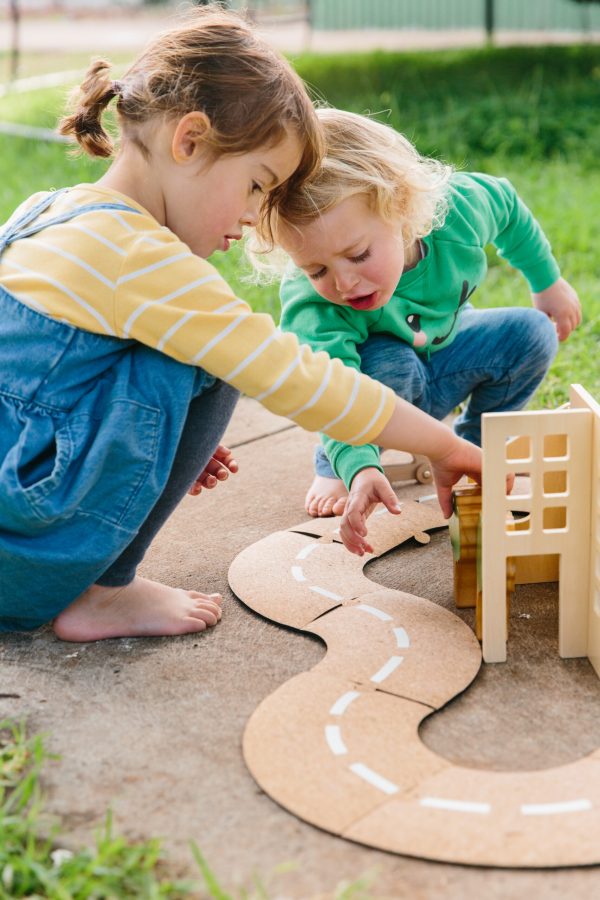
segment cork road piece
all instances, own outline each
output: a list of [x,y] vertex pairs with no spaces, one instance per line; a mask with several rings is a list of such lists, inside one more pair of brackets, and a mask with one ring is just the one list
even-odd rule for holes
[[419,724],[468,687],[481,665],[481,649],[472,631],[458,617],[426,599],[375,584],[362,573],[365,563],[413,537],[425,545],[429,531],[446,524],[436,503],[404,501],[400,517],[377,509],[370,520],[369,535],[375,553],[359,558],[349,554],[340,542],[335,519],[318,519],[272,535],[244,550],[233,562],[229,574],[231,588],[246,605],[271,620],[319,636],[327,645],[327,655],[311,670],[293,678],[264,700],[250,717],[242,745],[247,766],[262,789],[277,802],[305,821],[345,838],[388,851],[439,861],[495,867],[559,867],[597,864],[600,860],[600,751],[562,767],[537,771],[499,772],[456,766],[427,748],[420,739]]

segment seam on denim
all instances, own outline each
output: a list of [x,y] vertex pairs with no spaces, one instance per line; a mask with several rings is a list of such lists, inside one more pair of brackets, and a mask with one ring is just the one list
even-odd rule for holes
[[116,528],[127,536],[131,541],[137,532],[134,529],[126,528],[114,519],[109,518],[99,513],[81,509],[77,509],[73,516],[98,520],[111,526],[112,530]]
[[130,494],[129,500],[126,503],[120,516],[115,519],[116,524],[121,525],[138,496],[147,480],[151,467],[156,456],[156,452],[158,444],[159,432],[160,410],[153,410],[156,414],[154,422],[154,432],[152,444],[145,467],[139,478],[136,486]]
[[42,402],[38,400],[33,401],[28,398],[24,398],[17,394],[4,390],[0,390],[0,398],[4,398],[13,402],[23,409],[43,413],[52,416],[53,413],[62,414],[69,411],[64,407],[56,407],[50,404]]

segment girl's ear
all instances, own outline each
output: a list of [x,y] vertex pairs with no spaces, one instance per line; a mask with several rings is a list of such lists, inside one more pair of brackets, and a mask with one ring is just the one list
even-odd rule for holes
[[178,163],[186,163],[199,158],[204,152],[206,139],[212,127],[208,117],[204,112],[195,111],[186,114],[177,123],[172,139],[171,150],[174,161]]

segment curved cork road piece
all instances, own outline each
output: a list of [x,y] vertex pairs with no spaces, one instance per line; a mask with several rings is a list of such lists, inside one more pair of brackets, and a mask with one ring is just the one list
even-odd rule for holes
[[419,736],[420,723],[468,687],[480,668],[481,650],[472,630],[456,616],[429,600],[377,585],[361,573],[366,562],[412,537],[426,544],[429,530],[447,525],[436,504],[403,501],[400,517],[378,509],[370,520],[369,536],[375,552],[360,559],[348,553],[340,542],[332,519],[313,520],[290,530],[274,534],[244,550],[233,562],[228,576],[233,591],[249,607],[275,622],[320,636],[328,646],[326,657],[311,670],[289,680],[261,703],[248,722],[243,743],[245,762],[262,789],[281,805],[308,822],[343,837],[384,850],[443,862],[502,867],[558,867],[598,864],[600,854],[600,750],[570,765],[531,772],[495,772],[456,766],[425,747]]

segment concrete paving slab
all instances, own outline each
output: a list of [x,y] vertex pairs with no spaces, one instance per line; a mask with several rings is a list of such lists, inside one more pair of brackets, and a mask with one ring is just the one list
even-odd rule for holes
[[[244,767],[240,745],[245,723],[260,701],[284,682],[314,666],[324,655],[322,642],[266,620],[245,608],[227,589],[227,571],[232,560],[241,549],[275,531],[306,521],[302,498],[311,476],[313,436],[294,428],[266,434],[263,412],[244,402],[228,433],[242,438],[235,450],[241,472],[213,491],[186,498],[154,542],[140,573],[182,587],[221,590],[226,598],[223,621],[207,634],[155,639],[123,639],[84,644],[60,643],[49,630],[4,637],[0,649],[0,694],[19,694],[0,698],[0,715],[27,719],[32,730],[46,732],[50,749],[62,758],[51,764],[44,778],[51,812],[64,818],[69,843],[89,842],[111,805],[117,827],[133,838],[162,836],[176,870],[196,874],[187,841],[195,839],[226,889],[250,883],[253,871],[261,874],[275,898],[326,898],[339,882],[373,872],[372,897],[460,900],[479,897],[583,900],[600,893],[600,872],[596,869],[521,872],[481,869],[430,863],[372,850],[326,834],[296,819],[263,794]],[[426,721],[421,732],[427,747],[451,761],[476,768],[509,769],[547,768],[577,759],[600,745],[600,684],[587,660],[560,660],[556,654],[557,628],[556,592],[552,585],[520,587],[511,614],[508,664],[484,667],[470,689]],[[452,610],[452,552],[446,532],[436,532],[426,548],[410,542],[367,565],[366,574],[377,583],[423,596]],[[402,498],[431,492],[427,485],[402,487]],[[286,861],[295,864],[295,871],[276,875],[275,868]],[[472,624],[472,612],[466,609],[459,617]]]

